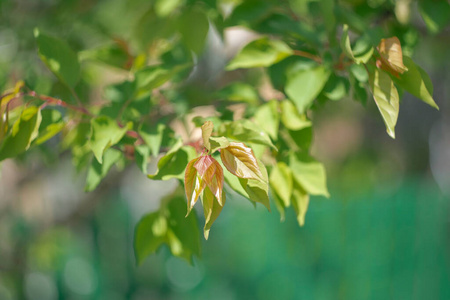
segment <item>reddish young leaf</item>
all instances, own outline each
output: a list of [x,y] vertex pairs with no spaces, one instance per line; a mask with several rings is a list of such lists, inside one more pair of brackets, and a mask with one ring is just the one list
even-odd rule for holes
[[401,46],[399,39],[396,37],[392,37],[390,38],[381,40],[377,48],[380,54],[380,60],[377,61],[377,66],[382,69],[389,72],[395,76],[398,76],[398,74],[402,74],[409,69],[403,64],[403,58]]
[[189,162],[186,168],[185,175],[185,189],[187,200],[187,216],[190,212],[192,208],[195,204],[197,202],[198,198],[206,186],[206,182],[202,180],[198,173],[197,169],[193,166],[203,157],[199,157]]
[[218,202],[222,207],[224,203],[222,200],[224,177],[223,170],[219,163],[214,159],[213,158],[213,163],[215,170],[214,174],[211,181],[207,183],[208,187],[216,198]]
[[209,236],[209,232],[212,225],[219,215],[223,209],[223,205],[226,200],[225,194],[223,191],[221,197],[223,204],[218,204],[218,201],[214,201],[214,195],[211,190],[207,187],[204,191],[202,198],[202,201],[205,219],[204,234],[205,239],[207,240]]
[[227,147],[221,150],[221,158],[224,165],[228,171],[238,177],[248,179],[253,179],[263,181],[265,181],[258,165],[257,160],[251,148],[247,147],[242,143],[234,142],[230,142],[230,146]]

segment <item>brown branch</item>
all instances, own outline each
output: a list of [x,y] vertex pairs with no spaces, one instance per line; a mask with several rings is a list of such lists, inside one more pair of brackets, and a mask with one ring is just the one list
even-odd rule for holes
[[320,64],[321,62],[322,64],[322,59],[318,56],[304,51],[298,50],[294,50],[294,52],[293,54],[297,56],[308,58],[315,61]]

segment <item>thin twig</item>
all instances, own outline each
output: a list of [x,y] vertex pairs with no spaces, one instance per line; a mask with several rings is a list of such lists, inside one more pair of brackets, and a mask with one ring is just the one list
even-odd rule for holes
[[298,50],[294,50],[294,55],[311,59],[317,62],[318,63],[322,63],[322,59],[318,56],[304,51]]

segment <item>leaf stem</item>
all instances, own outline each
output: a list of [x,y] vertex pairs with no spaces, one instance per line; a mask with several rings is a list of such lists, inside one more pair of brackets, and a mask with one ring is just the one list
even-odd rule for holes
[[317,62],[318,63],[322,63],[322,59],[318,56],[304,51],[298,50],[294,50],[294,55],[311,59]]

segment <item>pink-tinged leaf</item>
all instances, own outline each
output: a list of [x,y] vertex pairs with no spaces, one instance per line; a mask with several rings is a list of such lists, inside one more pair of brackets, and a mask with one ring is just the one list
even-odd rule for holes
[[187,200],[187,216],[190,212],[192,208],[195,204],[197,202],[198,198],[206,186],[206,182],[200,177],[197,170],[194,166],[202,157],[199,157],[189,162],[186,168],[185,175],[185,189]]
[[209,155],[205,156],[201,156],[198,160],[194,165],[194,167],[198,172],[201,177],[204,177],[206,172],[211,172],[211,170],[208,171],[212,164],[213,166],[213,161],[214,159]]
[[194,164],[194,168],[197,169],[199,175],[201,179],[209,188],[214,195],[218,200],[218,201],[222,206],[222,198],[221,198],[223,187],[224,178],[223,174],[223,170],[219,163],[209,155],[200,157],[198,161]]
[[213,200],[215,196],[211,190],[207,187],[203,192],[202,201],[205,219],[204,234],[205,239],[207,240],[209,236],[210,228],[221,212],[224,204],[226,200],[225,192],[222,191],[221,197],[223,204],[219,204],[218,201]]
[[242,143],[234,142],[230,142],[229,146],[221,150],[221,158],[224,165],[228,171],[238,177],[248,179],[253,179],[263,181],[267,181],[263,177],[256,158],[251,148],[247,147]]
[[381,61],[378,64],[378,66],[396,76],[403,73],[409,69],[403,64],[403,58],[401,46],[399,39],[396,37],[392,37],[390,38],[381,40],[377,48],[380,54]]
[[223,190],[224,178],[223,170],[219,163],[214,159],[213,158],[213,163],[215,171],[211,181],[207,183],[208,187],[216,198],[217,198],[218,203],[222,206],[223,206],[224,202],[222,199]]

